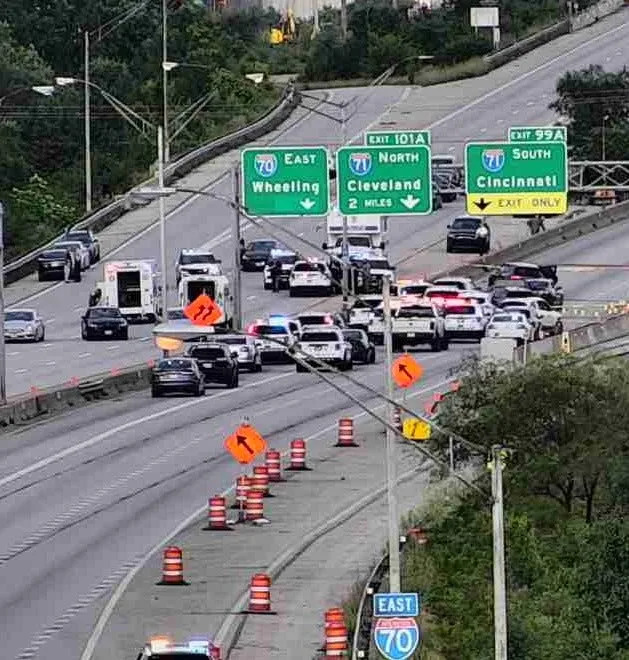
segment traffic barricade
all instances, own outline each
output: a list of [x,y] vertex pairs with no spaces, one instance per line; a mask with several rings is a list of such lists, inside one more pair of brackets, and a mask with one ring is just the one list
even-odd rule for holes
[[252,483],[250,487],[252,489],[262,493],[263,497],[271,497],[269,486],[269,476],[267,466],[255,466],[253,469],[253,476]]
[[265,465],[267,469],[269,481],[274,483],[283,481],[281,473],[281,456],[280,452],[274,449],[269,449],[265,455]]
[[164,548],[163,554],[162,575],[162,580],[157,584],[172,586],[189,584],[184,580],[183,573],[183,552],[181,548],[174,546]]
[[275,614],[271,608],[271,579],[269,575],[262,573],[252,576],[250,584],[250,590],[249,603],[247,613],[252,614]]
[[222,496],[215,496],[208,499],[208,525],[203,529],[214,531],[232,531],[233,528],[227,524],[226,507],[226,498]]
[[354,439],[354,423],[352,418],[344,418],[339,420],[338,425],[338,439],[335,446],[340,447],[358,447],[358,445]]
[[290,446],[290,464],[287,470],[290,471],[306,471],[311,469],[306,466],[306,458],[307,448],[306,441],[302,439],[296,439],[291,441]]

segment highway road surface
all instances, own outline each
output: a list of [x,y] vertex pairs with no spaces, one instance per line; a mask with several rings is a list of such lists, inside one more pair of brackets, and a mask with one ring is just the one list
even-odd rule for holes
[[[393,126],[433,127],[433,153],[455,153],[459,158],[465,141],[505,138],[508,125],[544,124],[556,119],[548,107],[557,78],[565,71],[598,63],[617,70],[627,63],[629,54],[629,34],[628,11],[621,11],[589,29],[565,37],[532,52],[521,61],[507,65],[515,70],[506,81],[501,69],[476,81],[464,81],[425,90],[389,87],[366,89],[334,90],[329,98],[337,103],[357,97],[352,106],[356,110],[347,122],[347,135],[359,141],[364,128],[383,129]],[[95,267],[80,284],[59,284],[22,301],[19,305],[34,305],[47,322],[47,343],[36,345],[12,345],[8,348],[7,375],[9,395],[25,392],[32,386],[42,388],[92,374],[141,362],[155,356],[149,326],[133,326],[129,342],[85,342],[80,339],[79,318],[93,286],[101,277],[101,267]],[[230,243],[230,213],[222,202],[197,196],[170,216],[167,223],[167,248],[169,264],[173,264],[181,248],[211,247],[229,269],[233,253]],[[392,261],[403,258],[412,250],[444,237],[446,223],[463,208],[460,200],[425,218],[398,218],[389,223]],[[277,139],[276,144],[295,145],[320,144],[337,145],[341,141],[339,123],[311,113],[299,121],[288,122],[288,127]],[[244,315],[248,321],[268,313],[292,312],[309,304],[289,300],[285,293],[278,296],[263,291],[261,274],[244,274]],[[111,256],[117,258],[158,258],[158,231],[156,226],[127,242]],[[324,221],[308,219],[285,220],[287,227],[319,244],[324,240]],[[210,190],[215,193],[229,196],[231,184],[228,178],[222,178]],[[248,225],[245,230],[247,240],[261,234]],[[500,218],[492,221],[495,235],[500,233]],[[415,263],[419,272],[426,270],[420,260]],[[170,305],[176,302],[171,289]],[[416,117],[431,117],[426,123]],[[452,263],[443,256],[443,265]],[[13,303],[9,286],[7,297]]]
[[[256,375],[244,375],[239,391],[218,390],[202,399],[155,400],[142,392],[64,414],[52,420],[3,434],[0,452],[0,636],[3,660],[38,658],[49,660],[77,659],[107,594],[129,567],[204,503],[208,496],[231,486],[238,471],[222,450],[223,439],[246,414],[274,446],[284,450],[291,438],[315,436],[310,446],[315,455],[326,428],[333,427],[339,417],[357,411],[327,386],[289,367],[271,367]],[[76,339],[78,307],[87,298],[90,282],[80,286],[62,285],[37,298],[36,304],[49,321],[49,347],[20,346],[9,365],[13,369],[24,368],[42,380],[58,373],[71,377],[78,361],[86,360],[92,370],[137,361],[154,353],[149,342],[131,341],[125,351],[106,351],[106,345],[84,344]],[[172,260],[179,247],[196,246],[224,233],[229,217],[205,199],[196,201],[168,221]],[[540,257],[544,260],[597,263],[622,259],[629,229],[621,226],[596,233]],[[626,47],[627,27],[560,61],[556,69],[539,71],[540,88],[563,70],[609,57]],[[404,253],[411,239],[418,244],[442,236],[448,211],[420,221],[396,220],[392,232],[394,258]],[[466,351],[476,350],[474,345],[454,344],[447,353],[420,353],[426,372],[419,389],[441,388]],[[604,271],[561,275],[569,298],[600,292],[606,299],[608,288],[623,291],[622,276]],[[294,309],[299,301],[262,292],[260,275],[246,276],[249,315]],[[456,128],[491,113],[488,129],[503,116],[507,121],[519,102],[514,88],[510,93],[484,110],[479,103],[451,120],[452,141]],[[350,135],[359,131],[405,91],[379,90],[363,104]],[[293,129],[300,135],[286,136],[286,141],[315,142],[326,127],[310,120]],[[140,258],[156,248],[155,232],[150,231],[119,253]],[[355,369],[361,381],[381,387],[382,364]],[[545,110],[520,103],[520,124],[543,120]],[[318,235],[306,221],[295,220],[290,225],[309,235]],[[524,100],[526,89],[538,80],[537,74],[528,77],[519,94]],[[214,247],[219,255],[230,255],[221,238]],[[357,93],[353,90],[338,92],[339,98]],[[95,353],[81,359],[79,351]],[[46,359],[56,365],[41,366]],[[419,221],[425,229],[415,230]]]
[[[0,455],[0,581],[0,634],[6,659],[40,657],[52,660],[76,659],[107,593],[128,568],[204,502],[208,496],[230,487],[239,471],[222,450],[222,441],[246,414],[272,445],[284,450],[291,438],[318,436],[334,427],[337,419],[358,410],[313,376],[295,373],[294,367],[267,367],[262,374],[243,376],[240,390],[218,390],[201,399],[152,400],[146,391],[70,412],[55,419],[4,435]],[[569,246],[540,255],[538,259],[598,263],[615,253],[621,226],[590,235]],[[449,352],[417,354],[427,373],[418,388],[428,390],[442,387],[466,352],[477,350],[474,344],[452,344]],[[609,275],[606,271],[562,276],[568,297],[577,297],[585,285],[592,293],[609,285]],[[377,388],[382,384],[381,356],[377,365],[356,368],[354,375]],[[309,446],[316,457],[318,447],[316,439]],[[360,396],[375,403],[369,394]]]

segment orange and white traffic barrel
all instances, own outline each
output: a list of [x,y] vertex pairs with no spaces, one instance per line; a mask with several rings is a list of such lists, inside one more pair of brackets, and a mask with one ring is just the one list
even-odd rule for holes
[[269,480],[271,482],[282,482],[281,467],[281,456],[280,452],[274,449],[269,449],[265,455],[265,465],[267,469]]
[[255,466],[253,469],[253,478],[251,486],[251,489],[261,492],[264,497],[270,497],[269,482],[269,476],[267,466]]
[[339,420],[338,425],[338,438],[336,446],[339,447],[357,447],[358,445],[354,439],[354,424],[352,418],[344,418]]
[[303,439],[296,439],[291,441],[290,446],[290,464],[287,470],[292,471],[302,471],[309,470],[306,465],[306,441]]
[[412,528],[407,531],[407,536],[413,538],[415,542],[419,545],[426,545],[428,542],[428,534],[426,529],[421,527]]
[[183,572],[183,552],[181,548],[174,546],[164,548],[163,557],[162,579],[159,585],[185,585],[189,583],[184,581]]
[[336,607],[327,609],[324,616],[324,635],[325,637],[323,647],[318,650],[325,651],[327,642],[327,631],[330,625],[335,624],[344,624],[345,622],[344,613],[343,609],[338,607]]
[[348,651],[348,631],[344,622],[334,621],[325,629],[325,659],[334,659],[346,656]]
[[227,524],[226,507],[226,498],[222,496],[215,496],[208,499],[208,526],[204,529],[219,531],[230,531],[232,528]]
[[250,477],[243,475],[237,478],[236,483],[235,497],[235,501],[231,508],[234,509],[244,509],[246,504],[246,498],[248,490],[250,486]]
[[253,614],[269,614],[273,613],[271,609],[271,578],[266,574],[260,573],[252,576],[250,586],[250,592],[248,609],[248,613]]
[[254,488],[250,488],[247,493],[246,508],[246,521],[252,521],[263,520],[264,516],[263,493],[259,490],[255,490]]

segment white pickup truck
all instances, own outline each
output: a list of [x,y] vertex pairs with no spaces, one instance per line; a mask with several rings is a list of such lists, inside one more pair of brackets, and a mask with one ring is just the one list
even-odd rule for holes
[[401,351],[406,346],[414,346],[428,343],[433,351],[448,350],[449,342],[446,336],[444,319],[437,307],[433,305],[412,304],[400,306],[392,315],[392,342],[394,351]]

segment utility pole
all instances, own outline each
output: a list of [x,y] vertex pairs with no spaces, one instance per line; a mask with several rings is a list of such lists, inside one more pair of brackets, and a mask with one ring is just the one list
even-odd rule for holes
[[163,96],[163,123],[164,145],[164,154],[165,162],[170,162],[170,156],[169,133],[168,110],[168,72],[163,63],[168,62],[167,55],[168,50],[167,41],[167,0],[162,0],[162,74]]
[[233,172],[233,189],[234,207],[232,237],[234,253],[234,329],[241,330],[243,326],[242,311],[241,261],[240,256],[241,223],[240,210],[240,166],[236,165]]
[[[344,317],[348,319],[349,307],[349,262],[348,235],[348,225],[347,216],[343,214],[343,223],[342,246],[341,254],[342,260],[342,309]],[[342,146],[345,146],[347,139],[347,132],[345,106],[342,104],[340,108],[341,112]]]
[[[167,316],[168,300],[167,277],[166,244],[165,217],[165,200],[163,195],[159,195],[160,240],[161,276],[162,297],[161,301],[162,307],[162,320],[166,320]],[[158,129],[158,183],[159,189],[164,190],[164,134],[163,127],[159,126]]]
[[313,4],[313,29],[312,38],[316,37],[320,33],[319,12],[319,0],[312,0]]
[[0,201],[0,322],[2,329],[0,333],[0,404],[5,405],[7,401],[6,394],[6,351],[4,333],[5,318],[4,297],[4,205]]
[[[386,426],[386,460],[388,511],[388,534],[390,591],[394,593],[401,593],[399,541],[400,538],[396,491],[397,473],[395,435],[391,429]],[[386,390],[388,398],[393,401],[394,393],[392,370],[393,353],[392,346],[392,329],[390,295],[390,276],[386,274],[383,278],[383,304]],[[387,403],[387,419],[391,425],[393,418],[393,404]]]
[[347,40],[348,32],[348,28],[347,5],[347,0],[341,0],[341,27],[342,37],[345,42]]
[[90,96],[90,38],[88,30],[84,30],[84,126],[85,136],[84,140],[85,152],[85,206],[87,214],[92,212],[92,184],[91,161],[91,119]]
[[507,621],[506,598],[505,558],[504,543],[504,514],[502,468],[502,447],[495,444],[492,448],[492,459],[491,463],[492,477],[491,481],[492,493],[493,553],[494,616],[495,650],[495,660],[507,660]]

